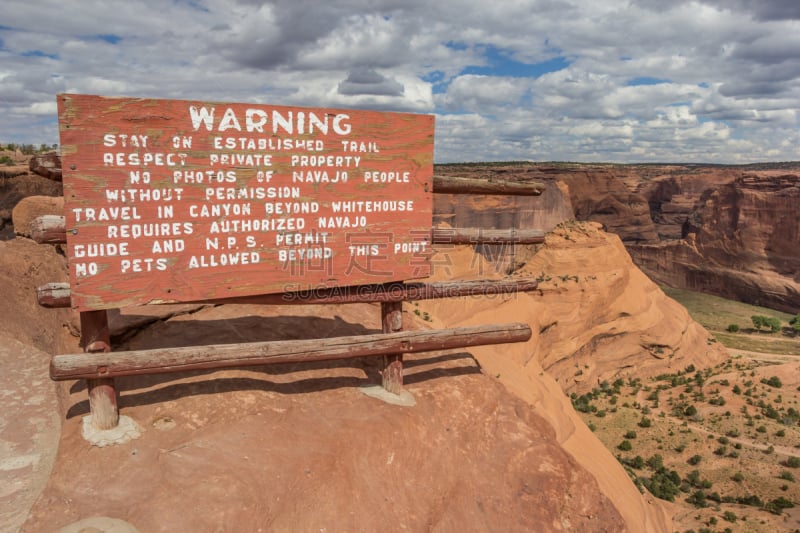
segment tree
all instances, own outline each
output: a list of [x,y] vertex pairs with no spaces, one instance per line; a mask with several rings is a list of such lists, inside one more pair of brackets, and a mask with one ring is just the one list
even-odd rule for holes
[[751,318],[755,329],[759,331],[763,328],[767,328],[773,333],[777,332],[781,330],[782,324],[779,318],[773,317],[768,317],[761,315],[752,315]]
[[761,379],[761,383],[762,383],[774,388],[781,388],[782,386],[782,382],[778,376],[772,376],[768,379],[764,378]]
[[782,323],[780,319],[776,317],[768,317],[765,325],[769,327],[771,332],[775,333],[780,331],[782,327]]
[[791,327],[793,332],[796,334],[800,333],[800,314],[798,314],[789,321],[789,323]]

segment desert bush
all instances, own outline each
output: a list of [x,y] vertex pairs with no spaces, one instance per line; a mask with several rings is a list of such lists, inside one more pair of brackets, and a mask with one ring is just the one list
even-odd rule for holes
[[699,508],[707,507],[705,491],[701,490],[696,490],[693,494],[687,497],[686,502]]
[[793,456],[791,456],[784,462],[785,466],[792,468],[796,468],[800,467],[800,458]]
[[784,509],[791,508],[795,507],[794,503],[782,496],[769,502],[764,506],[765,510],[777,515],[781,514]]
[[739,329],[740,329],[738,324],[729,324],[726,329],[728,332],[735,333],[739,331]]
[[639,478],[642,484],[656,497],[669,501],[674,501],[675,496],[679,493],[680,478],[675,471],[667,471],[663,468],[654,473],[651,478]]

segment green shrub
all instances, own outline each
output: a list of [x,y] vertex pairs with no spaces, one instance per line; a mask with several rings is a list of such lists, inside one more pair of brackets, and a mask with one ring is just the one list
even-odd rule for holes
[[740,329],[738,324],[729,324],[726,329],[727,329],[728,332],[735,333],[739,331],[739,329]]
[[792,508],[795,506],[794,503],[782,496],[767,503],[764,507],[767,511],[778,515],[782,513],[783,509]]
[[624,440],[617,446],[619,450],[625,451],[629,451],[632,449],[632,445],[629,440]]
[[694,507],[702,508],[707,506],[706,501],[706,496],[704,490],[697,490],[686,499],[687,503],[696,506]]

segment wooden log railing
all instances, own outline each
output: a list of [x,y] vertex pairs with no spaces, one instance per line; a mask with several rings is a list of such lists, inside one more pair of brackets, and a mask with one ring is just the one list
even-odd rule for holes
[[[434,330],[402,331],[321,339],[278,341],[126,351],[57,355],[52,358],[50,374],[53,380],[104,379],[122,376],[285,363],[319,361],[371,356],[391,356],[398,353],[413,353],[485,345],[524,342],[531,338],[531,329],[527,324],[513,323]],[[394,323],[390,329],[394,329],[398,324]]]
[[545,232],[538,229],[494,229],[472,228],[452,228],[434,227],[432,231],[432,243],[437,244],[468,244],[472,245],[481,244],[538,244],[545,241]]
[[[517,281],[484,281],[417,283],[398,282],[350,287],[336,287],[214,300],[209,303],[296,304],[315,304],[381,302],[382,334],[297,341],[284,341],[112,352],[107,314],[105,310],[80,312],[83,354],[55,355],[51,362],[51,377],[55,380],[87,379],[92,425],[101,430],[114,428],[120,419],[114,378],[120,376],[223,368],[291,362],[315,361],[372,356],[382,356],[382,385],[387,391],[398,394],[403,390],[403,354],[483,345],[522,342],[530,340],[531,330],[526,324],[504,324],[439,330],[403,331],[401,302],[450,297],[505,294],[534,291],[539,285],[535,280]],[[539,230],[464,228],[431,228],[430,243],[435,244],[536,244],[544,241],[544,233]],[[488,178],[467,178],[437,175],[433,177],[433,193],[541,196],[545,185],[532,182],[513,182]],[[68,238],[65,217],[49,215],[37,218],[31,223],[31,239],[44,244],[64,244]],[[37,288],[37,298],[40,305],[51,308],[68,307],[72,304],[69,283],[50,283]]]
[[546,187],[543,183],[535,182],[515,182],[503,179],[489,178],[474,178],[433,175],[433,193],[463,194],[484,194],[530,196],[540,196]]
[[[222,304],[255,304],[278,305],[329,304],[417,301],[444,298],[471,296],[486,296],[535,291],[538,287],[538,282],[534,280],[520,280],[518,281],[465,281],[404,283],[400,282],[381,284],[311,289],[298,291],[212,300],[207,303]],[[70,283],[61,282],[42,285],[36,289],[38,305],[48,308],[65,308],[71,305]]]

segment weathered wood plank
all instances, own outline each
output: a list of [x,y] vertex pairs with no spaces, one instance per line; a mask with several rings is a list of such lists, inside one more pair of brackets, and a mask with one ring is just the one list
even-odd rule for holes
[[[539,283],[534,280],[504,281],[490,281],[478,280],[470,281],[392,283],[330,288],[237,298],[207,301],[219,304],[230,303],[276,305],[331,304],[385,302],[416,301],[440,298],[472,296],[485,296],[535,291]],[[69,283],[49,283],[37,288],[37,298],[39,305],[49,308],[62,308],[70,306],[70,290]]]
[[[87,379],[90,410],[92,417],[92,423],[97,429],[104,430],[112,429],[118,425],[119,420],[118,397],[113,377],[99,377]],[[108,355],[111,350],[110,343],[110,332],[108,322],[107,311],[80,312],[81,334],[81,343],[85,352],[83,356],[89,359],[103,355]]]
[[451,228],[435,227],[432,231],[432,239],[434,244],[538,244],[545,241],[545,231],[537,229],[494,229],[472,228]]
[[79,311],[131,306],[155,302],[185,302],[283,292],[286,286],[349,285],[426,278],[430,273],[429,255],[422,254],[432,220],[432,192],[434,119],[433,115],[256,104],[59,94],[57,99],[61,137],[67,242],[73,306]]
[[40,244],[59,244],[66,243],[66,230],[65,217],[56,215],[45,215],[36,218],[30,223],[31,239]]
[[71,306],[70,286],[68,282],[56,282],[43,285],[36,288],[37,303],[41,306],[47,308],[65,308]]
[[433,175],[433,193],[463,194],[485,194],[531,196],[538,196],[542,194],[545,188],[545,184],[538,182],[515,182],[494,178],[474,178]]
[[483,345],[523,342],[531,338],[531,328],[525,323],[512,323],[437,330],[405,331],[393,333],[350,336],[334,338],[184,347],[91,354],[76,354],[56,355],[51,359],[50,375],[53,380],[98,379],[119,376],[177,372],[190,370],[226,368],[292,362],[304,362],[432,351]]

